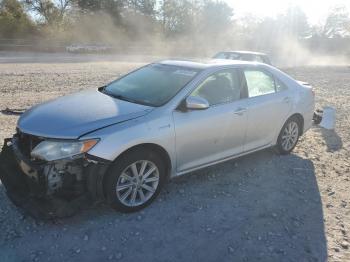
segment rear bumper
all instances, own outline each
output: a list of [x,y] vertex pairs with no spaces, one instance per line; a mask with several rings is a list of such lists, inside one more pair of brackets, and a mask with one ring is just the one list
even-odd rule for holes
[[109,165],[107,162],[99,162],[95,160],[89,161],[87,158],[81,159],[84,170],[84,179],[77,185],[68,185],[63,194],[61,191],[56,194],[48,194],[47,185],[47,178],[44,173],[45,164],[39,165],[35,165],[23,157],[16,146],[12,144],[11,139],[5,139],[3,147],[0,156],[0,179],[6,190],[7,195],[12,202],[30,215],[42,219],[48,219],[58,217],[65,217],[73,215],[79,210],[87,206],[93,202],[104,200],[103,189],[103,177]]
[[309,130],[312,126],[313,122],[314,112],[315,105],[313,104],[306,109],[304,114],[303,115],[304,119],[303,134]]

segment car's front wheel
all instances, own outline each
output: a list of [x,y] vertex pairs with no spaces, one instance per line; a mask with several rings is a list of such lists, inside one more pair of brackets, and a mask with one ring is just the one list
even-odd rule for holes
[[284,125],[281,130],[277,141],[277,149],[280,154],[287,154],[289,153],[293,150],[297,143],[299,139],[300,133],[300,123],[297,117],[290,117]]
[[151,203],[158,195],[165,181],[166,173],[166,168],[161,158],[156,153],[143,150],[135,150],[121,156],[112,166],[108,172],[105,181],[105,190],[107,199],[113,208],[123,212],[133,212],[142,209]]

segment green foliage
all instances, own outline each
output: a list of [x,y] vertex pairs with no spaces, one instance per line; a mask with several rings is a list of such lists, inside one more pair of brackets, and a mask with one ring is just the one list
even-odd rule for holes
[[301,38],[306,37],[311,35],[311,31],[307,18],[306,14],[297,6],[292,6],[288,8],[286,13],[281,17],[280,18],[280,22],[284,31],[290,36],[298,38]]
[[61,22],[63,18],[63,14],[59,9],[54,3],[53,1],[49,0],[25,0],[25,4],[27,8],[31,11],[36,13],[41,16],[42,20],[43,21],[40,22],[50,24],[48,25],[53,25]]
[[319,27],[310,28],[306,14],[297,6],[290,6],[286,12],[275,17],[258,18],[253,16],[248,16],[239,19],[235,18],[233,10],[226,0],[0,0],[0,38],[25,38],[34,34],[44,37],[65,42],[105,42],[120,46],[127,46],[131,41],[149,45],[153,44],[158,45],[172,41],[176,41],[176,48],[196,50],[200,53],[208,46],[215,46],[216,48],[235,47],[269,50],[276,48],[284,41],[294,40],[299,41],[316,35],[321,39],[339,37],[350,37],[350,20],[348,11],[342,5],[331,10],[325,24]]
[[163,0],[161,7],[161,17],[166,35],[171,35],[199,33],[206,33],[216,35],[220,32],[226,31],[232,24],[233,9],[224,1],[201,0]]
[[227,31],[228,28],[232,26],[233,9],[224,1],[207,1],[209,0],[205,1],[204,0],[204,4],[201,9],[200,16],[200,22],[201,28],[203,32],[211,34],[215,36],[221,32]]
[[161,17],[165,34],[168,36],[177,35],[182,33],[184,34],[190,32],[194,25],[194,20],[196,9],[196,4],[194,1],[186,0],[163,0],[161,8]]
[[76,3],[79,10],[86,14],[93,14],[91,15],[102,13],[110,15],[113,19],[116,25],[118,25],[122,23],[122,15],[123,11],[127,4],[125,0],[76,0]]
[[16,0],[4,0],[0,2],[0,37],[7,38],[15,38],[26,37],[32,34],[36,31],[35,26],[24,10],[20,2]]
[[134,11],[135,12],[146,16],[155,17],[157,13],[156,7],[157,1],[155,0],[128,0],[127,3],[128,8]]
[[322,34],[329,38],[340,37],[350,36],[350,20],[349,13],[345,6],[339,5],[341,6],[335,6],[330,12],[326,20],[326,22],[324,26]]

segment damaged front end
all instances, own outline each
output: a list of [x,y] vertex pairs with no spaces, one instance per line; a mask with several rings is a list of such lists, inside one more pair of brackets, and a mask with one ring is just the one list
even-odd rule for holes
[[103,178],[106,171],[109,166],[109,161],[84,154],[78,156],[52,161],[47,161],[34,159],[30,156],[31,150],[43,140],[42,138],[18,132],[12,139],[5,139],[4,143],[0,156],[0,178],[6,189],[7,194],[14,204],[20,207],[35,217],[45,219],[70,216],[76,213],[80,209],[94,202],[104,200],[103,187]]

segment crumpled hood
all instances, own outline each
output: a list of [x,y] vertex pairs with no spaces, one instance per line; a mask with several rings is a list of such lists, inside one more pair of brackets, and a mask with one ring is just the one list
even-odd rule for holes
[[144,115],[151,111],[152,107],[137,104],[113,98],[96,90],[88,90],[65,96],[59,98],[33,107],[24,113],[18,121],[17,126],[22,132],[38,136],[50,138],[75,139],[85,134],[104,127],[136,118]]

